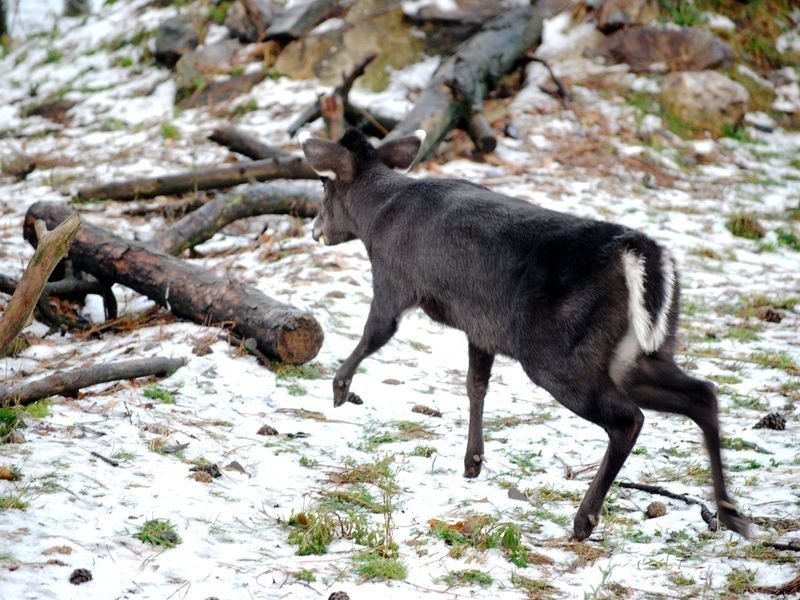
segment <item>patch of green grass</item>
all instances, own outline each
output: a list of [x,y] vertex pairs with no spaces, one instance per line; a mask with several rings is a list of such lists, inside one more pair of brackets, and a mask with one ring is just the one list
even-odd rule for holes
[[636,455],[647,456],[645,457],[650,456],[648,451],[647,448],[643,447],[637,447],[632,450],[632,454]]
[[358,555],[355,560],[355,569],[356,573],[365,579],[382,581],[391,580],[405,580],[408,574],[406,565],[396,557],[389,557],[383,556],[376,552],[369,552]]
[[176,546],[182,542],[181,538],[176,531],[174,526],[169,520],[163,519],[151,519],[142,524],[140,529],[133,537],[151,545],[160,546],[171,548]]
[[484,587],[492,585],[493,580],[490,575],[474,569],[467,569],[460,571],[450,571],[443,579],[443,583],[449,587],[479,585]]
[[695,584],[695,580],[690,577],[680,573],[677,573],[670,576],[670,581],[675,585],[681,587],[689,586]]
[[708,375],[707,378],[716,383],[721,384],[734,385],[742,383],[743,380],[739,377],[735,375],[719,374],[715,374],[713,375]]
[[540,579],[534,579],[523,576],[517,573],[512,573],[511,578],[512,585],[525,591],[531,600],[542,598],[552,598],[556,590],[546,580]]
[[308,468],[312,468],[317,467],[318,463],[315,459],[304,456],[301,456],[299,460],[300,465]]
[[730,217],[726,223],[726,228],[735,236],[755,240],[763,238],[766,232],[764,228],[756,218],[745,213],[740,212]]
[[658,0],[662,10],[662,20],[672,22],[681,27],[691,27],[698,24],[704,23],[706,20],[701,11],[695,3],[690,0]]
[[521,531],[516,524],[498,522],[489,515],[469,515],[465,520],[454,523],[448,523],[434,519],[429,522],[431,536],[442,541],[450,547],[450,557],[459,558],[470,548],[483,552],[492,548],[497,548],[501,549],[509,562],[521,568],[527,566],[528,560],[528,549],[522,544]]
[[742,595],[753,591],[752,586],[756,578],[756,571],[748,569],[734,569],[727,575],[726,588],[729,593],[737,595]]
[[437,453],[437,449],[434,446],[418,445],[412,451],[408,453],[408,456],[422,457],[426,458],[430,458],[432,455]]
[[286,386],[288,393],[292,396],[305,396],[309,393],[306,388],[300,384],[296,382],[292,382]]
[[320,366],[315,364],[295,365],[281,363],[275,367],[275,371],[277,379],[286,379],[295,378],[315,380],[323,377],[323,372]]
[[50,415],[49,407],[50,405],[50,399],[46,398],[27,405],[24,410],[33,418],[45,418]]
[[132,461],[137,456],[133,452],[127,451],[117,451],[112,454],[110,458],[121,462],[124,461]]
[[737,451],[750,450],[766,454],[770,453],[756,444],[742,439],[738,437],[731,438],[727,437],[722,437],[720,440],[721,447],[725,449],[733,450]]
[[11,509],[22,510],[26,510],[29,506],[30,502],[24,498],[24,492],[14,493],[8,492],[0,495],[0,512]]
[[756,460],[751,459],[740,463],[730,464],[728,466],[728,470],[734,472],[741,472],[751,470],[760,469],[764,467]]
[[539,501],[544,503],[548,502],[567,501],[577,502],[581,500],[582,496],[580,492],[569,490],[561,490],[557,489],[552,485],[543,485],[536,489],[526,491],[526,495],[530,497],[536,497]]
[[21,416],[22,411],[17,407],[0,407],[0,442],[4,442],[9,439],[15,430],[25,426]]
[[292,574],[296,580],[305,582],[310,583],[316,581],[316,574],[312,571],[307,569],[303,569],[299,571]]
[[800,367],[793,357],[784,351],[770,352],[762,351],[749,354],[749,360],[757,364],[767,367],[782,370],[793,376],[800,375]]
[[753,410],[763,410],[767,408],[766,402],[757,397],[739,393],[725,388],[720,388],[719,393],[723,393],[731,398],[731,405],[735,408],[743,408]]
[[800,237],[792,230],[787,230],[780,228],[776,230],[778,243],[779,245],[788,247],[795,251],[800,251]]
[[53,48],[49,48],[47,53],[45,61],[48,64],[56,63],[60,62],[63,57],[63,53],[57,49]]
[[298,545],[298,554],[302,556],[309,555],[318,555],[326,553],[329,545],[333,540],[337,525],[334,516],[327,511],[319,510],[298,513],[291,516],[288,523],[293,528],[288,537],[289,544]]
[[160,132],[161,136],[165,139],[169,139],[174,140],[178,139],[180,136],[178,128],[174,124],[168,123],[164,123],[161,127]]
[[153,400],[157,400],[165,404],[173,404],[175,403],[173,395],[168,391],[155,385],[151,385],[143,390],[142,395],[146,398]]
[[741,342],[753,342],[759,339],[758,333],[749,327],[731,327],[723,333],[723,338],[730,339]]
[[748,143],[753,141],[752,137],[749,134],[747,128],[743,125],[735,126],[729,123],[724,123],[721,128],[720,135],[722,137],[727,137],[743,143]]
[[388,455],[374,462],[358,464],[351,460],[346,461],[344,468],[329,475],[329,482],[341,485],[350,484],[365,483],[377,485],[381,482],[391,478],[392,474],[392,465],[395,459],[393,455]]

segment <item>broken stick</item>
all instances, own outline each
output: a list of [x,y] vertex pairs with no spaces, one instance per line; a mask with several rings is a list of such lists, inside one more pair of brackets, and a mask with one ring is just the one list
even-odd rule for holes
[[315,179],[319,178],[302,157],[287,154],[276,158],[242,163],[227,167],[199,167],[192,171],[153,177],[114,182],[81,188],[77,193],[77,198],[81,200],[97,199],[128,200],[168,194],[176,194],[202,190],[231,187],[254,180],[259,181],[274,179]]
[[38,221],[30,223],[41,243],[37,247],[4,312],[0,317],[0,354],[4,352],[9,345],[29,322],[47,281],[56,266],[69,250],[72,241],[80,226],[80,217],[76,214],[69,214],[60,219],[51,221],[51,225],[59,224],[51,231],[47,230],[45,223]]
[[289,184],[271,183],[250,186],[240,194],[229,194],[220,196],[184,217],[157,235],[150,245],[168,254],[176,255],[209,239],[218,231],[227,225],[237,220],[263,214],[287,214],[299,217],[310,218],[316,216],[323,196],[318,189],[303,188]]
[[617,485],[622,488],[638,490],[682,501],[690,505],[696,505],[700,507],[701,517],[707,524],[710,531],[718,531],[718,520],[714,513],[711,512],[705,504],[700,501],[685,494],[677,494],[666,489],[660,486],[657,486],[632,482],[618,482]]
[[[304,363],[316,356],[323,341],[322,328],[310,313],[270,298],[255,287],[216,276],[197,266],[160,252],[138,242],[127,240],[91,225],[83,225],[74,238],[70,256],[76,267],[105,281],[119,283],[131,288],[170,310],[175,316],[203,324],[225,324],[242,338],[254,338],[263,353],[273,359],[291,363]],[[34,221],[41,219],[48,223],[59,222],[73,212],[68,206],[54,202],[37,202],[29,208],[25,218],[24,235],[29,242],[35,243]]]
[[169,375],[185,364],[183,359],[157,357],[142,359],[134,359],[59,372],[31,382],[0,386],[0,406],[5,407],[30,404],[40,399],[55,395],[69,395],[77,393],[81,389],[94,385],[111,381],[126,380],[155,375]]

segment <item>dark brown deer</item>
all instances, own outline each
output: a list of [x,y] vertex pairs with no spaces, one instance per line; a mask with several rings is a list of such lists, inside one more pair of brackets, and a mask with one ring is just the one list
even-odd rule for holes
[[675,262],[667,250],[643,234],[617,224],[585,219],[545,209],[462,180],[412,179],[391,169],[412,166],[425,133],[395,139],[375,148],[360,133],[350,130],[339,143],[301,136],[304,156],[321,177],[326,194],[313,228],[313,237],[332,245],[360,238],[372,263],[373,297],[362,339],[336,373],[333,383],[334,406],[359,399],[349,389],[360,361],[382,347],[394,335],[401,313],[418,306],[435,321],[465,331],[468,341],[467,393],[471,406],[464,476],[477,477],[484,459],[482,423],[483,406],[495,354],[516,358],[532,381],[576,414],[602,427],[610,437],[607,451],[574,519],[574,539],[586,539],[597,524],[604,497],[634,445],[644,421],[640,407],[688,416],[701,428],[709,455],[719,520],[728,528],[746,537],[749,529],[726,491],[721,458],[717,403],[712,384],[684,374],[673,361],[679,294]]

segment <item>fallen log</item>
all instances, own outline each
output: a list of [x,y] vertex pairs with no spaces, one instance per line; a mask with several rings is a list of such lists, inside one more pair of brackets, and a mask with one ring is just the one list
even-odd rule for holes
[[74,395],[81,389],[94,385],[111,381],[126,380],[155,375],[169,375],[185,364],[183,359],[157,357],[142,359],[134,359],[59,372],[31,382],[0,386],[0,407],[23,406],[53,395]]
[[[304,363],[317,355],[324,337],[321,327],[311,314],[268,297],[255,287],[216,276],[201,268],[153,249],[141,243],[124,239],[91,225],[83,225],[75,237],[69,256],[78,270],[90,273],[104,281],[120,283],[150,298],[179,317],[201,324],[220,324],[230,328],[242,338],[254,338],[259,349],[270,358],[289,363]],[[36,238],[33,224],[38,218],[48,223],[59,222],[74,212],[63,204],[51,202],[37,202],[28,209],[24,225],[24,237],[33,244]]]
[[228,167],[200,167],[188,172],[145,178],[114,182],[81,188],[77,193],[78,200],[102,199],[125,200],[153,197],[158,195],[175,194],[202,190],[232,187],[252,180],[261,181],[273,179],[315,179],[319,178],[301,156],[285,155],[265,160],[239,163]]
[[[103,299],[106,319],[115,319],[117,315],[117,306],[116,299],[110,287],[105,283],[92,279],[78,279],[72,277],[61,280],[46,282],[40,297],[40,303],[50,297],[69,299],[83,300],[87,294],[100,295]],[[19,283],[14,279],[0,274],[0,293],[13,294]],[[37,309],[41,308],[37,303]]]
[[316,217],[323,196],[318,189],[303,188],[286,184],[271,183],[250,186],[241,194],[229,194],[220,196],[191,213],[159,233],[150,245],[168,254],[176,255],[209,239],[218,231],[227,225],[239,219],[265,214],[286,214],[306,218]]
[[455,127],[465,128],[475,140],[479,151],[495,148],[496,140],[481,115],[484,98],[488,89],[497,83],[505,73],[509,72],[534,44],[538,43],[541,38],[543,17],[537,7],[521,6],[504,12],[488,21],[480,30],[467,40],[448,58],[441,63],[413,108],[389,134],[387,140],[409,135],[420,128],[427,133],[420,152],[421,158],[431,155],[448,132]]
[[47,281],[55,267],[67,253],[73,239],[81,224],[80,217],[74,213],[49,221],[53,231],[48,231],[45,224],[34,219],[30,224],[31,231],[41,240],[3,313],[0,317],[0,354],[4,353],[9,345],[29,322]]
[[265,144],[252,136],[234,127],[217,127],[208,137],[209,140],[226,147],[232,151],[243,155],[254,160],[266,159],[291,156],[290,154],[284,151]]

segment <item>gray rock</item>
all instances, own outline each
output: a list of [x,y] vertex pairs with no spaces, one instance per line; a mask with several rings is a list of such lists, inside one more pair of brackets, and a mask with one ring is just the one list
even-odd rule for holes
[[193,24],[179,17],[173,17],[162,22],[157,31],[155,47],[155,59],[169,67],[173,67],[182,56],[195,49],[199,43],[197,30]]
[[264,0],[237,0],[229,7],[224,24],[232,35],[237,38],[243,43],[262,41],[272,21],[272,12],[268,3]]
[[661,97],[664,108],[695,128],[708,131],[718,137],[728,128],[734,129],[740,125],[745,115],[750,94],[742,85],[715,71],[688,71],[668,74],[664,81]]
[[603,32],[608,33],[627,26],[646,24],[658,15],[658,4],[653,0],[605,0],[598,10],[595,16],[598,28]]
[[729,45],[705,31],[690,29],[675,30],[645,27],[633,27],[620,30],[607,37],[595,52],[616,62],[627,63],[633,71],[642,72],[654,70],[665,71],[696,71],[715,68],[729,64],[733,58],[733,52]]
[[193,89],[197,87],[198,82],[216,74],[225,73],[231,69],[234,56],[242,47],[238,40],[228,39],[219,43],[193,50],[182,56],[175,66],[175,79],[177,90]]

